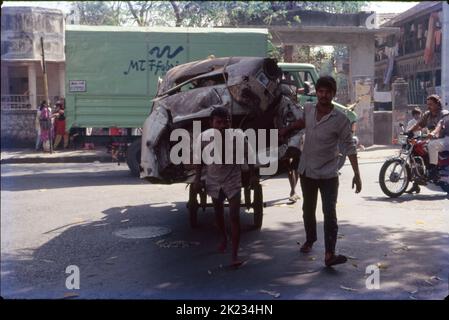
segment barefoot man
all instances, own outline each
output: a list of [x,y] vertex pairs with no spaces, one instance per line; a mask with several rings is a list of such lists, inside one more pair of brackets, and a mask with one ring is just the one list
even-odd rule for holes
[[[231,225],[231,242],[232,246],[231,257],[231,267],[238,267],[242,265],[243,261],[238,257],[238,253],[240,238],[240,206],[242,182],[241,177],[242,165],[236,164],[234,160],[231,164],[225,164],[225,130],[230,128],[231,122],[229,111],[224,107],[217,107],[212,112],[210,118],[210,124],[211,128],[203,132],[200,137],[204,136],[211,130],[216,130],[215,133],[220,135],[222,143],[217,143],[216,137],[212,134],[213,140],[205,144],[202,140],[202,147],[209,148],[210,143],[214,145],[213,151],[218,151],[221,163],[216,163],[216,159],[214,154],[214,162],[210,164],[205,164],[203,158],[200,165],[197,165],[194,186],[195,190],[200,190],[201,186],[201,176],[203,165],[205,168],[205,184],[206,192],[212,199],[215,212],[216,221],[219,231],[221,240],[218,246],[218,251],[224,253],[226,250],[228,241],[224,217],[224,202],[226,198],[229,203],[229,213]],[[236,133],[243,134],[241,131],[236,130]],[[226,148],[226,152],[233,149]]]

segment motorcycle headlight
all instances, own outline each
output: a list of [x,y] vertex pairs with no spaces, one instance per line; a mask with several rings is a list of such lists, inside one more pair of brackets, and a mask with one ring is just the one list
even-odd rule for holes
[[408,139],[407,135],[399,135],[398,139],[398,143],[402,145],[405,144],[407,144],[407,139]]

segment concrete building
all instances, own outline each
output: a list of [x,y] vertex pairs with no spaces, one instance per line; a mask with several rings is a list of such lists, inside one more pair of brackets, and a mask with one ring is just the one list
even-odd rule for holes
[[397,35],[376,35],[375,50],[375,110],[391,110],[391,95],[392,85],[396,79],[403,78],[408,84],[408,104],[424,106],[427,95],[435,93],[442,96],[442,57],[449,54],[443,54],[443,1],[432,1],[428,2],[422,2],[410,9],[392,18],[381,26],[384,27],[399,27],[401,32]]
[[[292,61],[288,55],[292,53],[294,45],[342,45],[347,47],[349,52],[348,84],[349,100],[353,102],[358,101],[356,109],[359,119],[356,133],[362,145],[369,146],[374,143],[373,105],[372,103],[373,81],[375,75],[374,52],[375,36],[379,35],[385,37],[399,33],[399,28],[386,26],[379,26],[377,13],[373,12],[362,12],[350,14],[336,14],[314,11],[292,11],[287,14],[287,20],[292,22],[287,25],[284,20],[274,23],[268,27],[271,34],[273,43],[284,47],[284,61]],[[300,23],[293,22],[296,15],[300,17]]]
[[65,96],[65,65],[64,42],[64,14],[59,10],[34,7],[3,7],[1,11],[1,131],[2,145],[17,145],[34,140],[35,136],[34,121],[37,107],[41,100],[45,100],[45,95],[42,64],[41,37],[43,38],[48,79],[48,89],[49,99],[52,104],[58,99]]
[[65,74],[64,35],[64,18],[61,10],[47,9],[35,7],[4,7],[1,13],[1,50],[2,108],[19,109],[34,109],[44,97],[44,90],[42,66],[42,59],[40,38],[43,37],[48,76],[49,96],[53,98],[65,95],[64,78]]

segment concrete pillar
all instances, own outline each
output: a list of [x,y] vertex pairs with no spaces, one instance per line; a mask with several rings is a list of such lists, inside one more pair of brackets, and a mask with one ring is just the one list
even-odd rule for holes
[[441,91],[443,106],[444,108],[449,110],[449,3],[442,0],[443,11],[442,34],[442,52],[441,57],[442,55],[441,86]]
[[294,46],[292,45],[284,45],[283,49],[284,53],[284,62],[293,62],[293,52]]
[[39,102],[37,100],[36,71],[36,66],[34,62],[30,62],[28,66],[28,82],[30,98],[30,102],[31,106],[33,109],[37,108]]
[[2,63],[1,64],[1,91],[3,95],[7,95],[10,94],[9,87],[9,82],[8,67],[6,64]]
[[351,45],[349,47],[349,61],[350,65],[349,76],[349,96],[352,101],[356,101],[355,83],[359,79],[374,79],[374,72],[375,68],[374,57],[375,48],[374,43],[374,36],[362,36],[358,35],[351,41]]
[[360,143],[365,146],[370,146],[374,144],[374,120],[373,116],[374,106],[371,102],[372,83],[371,79],[359,79],[355,81],[355,86],[354,90],[356,99],[359,101],[355,109],[358,116],[358,118],[356,134],[359,139]]
[[399,124],[402,123],[406,127],[409,117],[408,113],[409,109],[408,102],[408,83],[402,78],[398,78],[393,82],[392,87],[392,132],[393,138],[397,138],[397,137],[401,131]]
[[65,97],[65,67],[64,63],[60,63],[59,66],[59,96],[66,98]]

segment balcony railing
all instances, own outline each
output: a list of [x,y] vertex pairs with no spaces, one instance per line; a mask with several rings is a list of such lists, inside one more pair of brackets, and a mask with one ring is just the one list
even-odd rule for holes
[[33,109],[31,102],[31,96],[27,95],[1,95],[1,109],[4,110],[29,110]]
[[[45,100],[45,96],[41,95],[37,95],[36,101],[32,101],[34,100],[31,95],[1,95],[1,110],[29,110],[36,109],[38,104],[42,101]],[[52,106],[60,98],[57,96],[50,96],[49,99]]]

